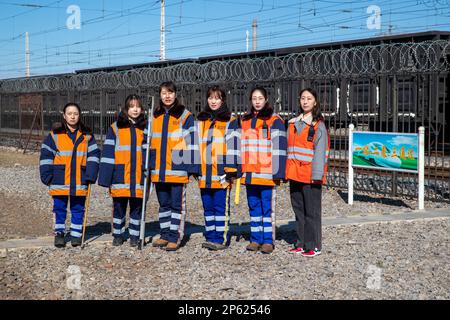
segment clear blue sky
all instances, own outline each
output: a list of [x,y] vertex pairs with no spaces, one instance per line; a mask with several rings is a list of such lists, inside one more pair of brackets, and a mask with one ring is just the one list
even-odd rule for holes
[[[304,0],[166,0],[166,59],[190,58],[246,51],[246,30],[250,32],[250,50],[251,46],[252,20],[257,18],[258,28],[258,50],[369,37],[384,35],[434,30],[450,31],[450,0],[404,0],[400,1],[380,0],[372,1]],[[152,0],[125,1],[121,0],[61,0],[57,1],[47,0],[0,0],[0,79],[25,76],[25,31],[30,33],[30,63],[31,75],[37,75],[72,72],[81,69],[156,61],[159,59],[160,23],[160,1]],[[381,8],[381,29],[368,29],[367,22],[369,15],[366,10],[371,4]],[[70,4],[80,7],[81,28],[69,30],[65,24],[71,14],[66,12]]]

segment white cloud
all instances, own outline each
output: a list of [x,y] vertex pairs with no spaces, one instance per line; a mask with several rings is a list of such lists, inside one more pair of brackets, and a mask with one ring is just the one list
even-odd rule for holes
[[413,137],[399,136],[397,136],[388,141],[389,144],[396,146],[406,145],[415,146],[417,145],[417,139],[416,139]]

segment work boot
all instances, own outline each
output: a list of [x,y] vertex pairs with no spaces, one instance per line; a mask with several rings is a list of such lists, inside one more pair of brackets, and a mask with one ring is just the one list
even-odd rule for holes
[[130,246],[133,247],[137,247],[139,243],[140,239],[135,237],[131,237],[133,238],[130,238]]
[[114,237],[112,244],[114,246],[120,246],[124,243],[124,239],[121,237]]
[[249,243],[251,244],[247,245],[246,250],[250,251],[254,251],[255,252],[259,250],[260,246],[260,244],[251,242]]
[[168,240],[160,239],[162,238],[158,239],[151,244],[155,247],[164,247],[168,245],[169,241]]
[[271,244],[263,244],[260,249],[261,252],[265,254],[271,254],[273,252],[274,248],[275,247]]
[[81,245],[82,239],[81,237],[71,237],[71,243],[72,247],[76,247]]
[[61,248],[65,247],[65,245],[64,232],[59,232],[55,234],[54,244],[56,248]]
[[179,246],[180,245],[175,242],[167,242],[169,243],[165,246],[165,250],[168,251],[174,251],[178,250]]

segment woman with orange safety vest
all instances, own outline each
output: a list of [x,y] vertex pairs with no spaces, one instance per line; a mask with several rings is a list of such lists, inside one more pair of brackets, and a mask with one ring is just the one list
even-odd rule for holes
[[124,241],[126,214],[128,203],[130,208],[129,230],[130,240],[130,246],[137,247],[139,240],[144,183],[145,157],[147,148],[146,144],[147,130],[147,119],[144,113],[140,97],[132,93],[126,98],[125,103],[118,116],[118,120],[110,126],[103,147],[98,184],[109,188],[113,201],[113,245],[118,246],[122,245]]
[[190,175],[199,175],[199,157],[194,118],[192,114],[177,99],[177,88],[173,82],[164,82],[159,86],[160,103],[153,113],[150,158],[151,180],[155,187],[159,205],[160,238],[153,242],[153,246],[169,251],[174,251],[178,249],[183,238],[186,213],[186,189]]
[[327,164],[329,149],[329,136],[321,113],[316,91],[310,88],[300,91],[299,98],[302,112],[299,116],[290,120],[288,124],[288,158],[286,166],[286,177],[290,182],[290,193],[292,206],[296,215],[297,227],[297,241],[290,253],[298,253],[307,257],[312,257],[321,254],[321,206],[322,184],[326,182]]
[[89,184],[95,183],[98,171],[100,152],[92,132],[81,120],[81,109],[77,103],[67,103],[63,109],[62,122],[55,123],[51,131],[42,144],[40,158],[40,177],[42,182],[49,187],[49,193],[53,198],[53,211],[55,215],[55,221],[54,230],[55,234],[54,245],[58,247],[65,247],[65,227],[68,203],[70,199],[71,219],[71,246],[81,246],[82,228],[86,198]]
[[267,91],[261,87],[256,87],[251,91],[250,98],[251,105],[249,111],[242,117],[241,146],[242,168],[243,176],[241,182],[246,185],[247,197],[251,221],[251,232],[250,243],[245,249],[252,251],[270,254],[274,251],[275,231],[275,206],[276,190],[275,186],[280,184],[280,180],[284,179],[285,175],[286,147],[286,132],[284,122],[279,115],[275,114],[273,108],[269,105]]
[[207,107],[197,115],[198,122],[199,146],[201,162],[201,172],[198,179],[204,211],[205,223],[205,235],[206,241],[201,246],[210,250],[222,250],[228,247],[230,240],[229,226],[230,218],[230,194],[233,181],[240,174],[240,149],[238,125],[237,119],[232,115],[226,104],[226,94],[220,87],[216,86],[207,89]]

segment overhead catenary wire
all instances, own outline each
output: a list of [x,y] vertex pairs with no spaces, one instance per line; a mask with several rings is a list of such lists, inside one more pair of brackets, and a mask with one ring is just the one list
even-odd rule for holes
[[[151,45],[152,39],[148,40],[147,42],[143,41],[116,46],[106,46],[95,49],[97,48],[90,47],[89,50],[84,50],[81,44],[84,43],[91,43],[96,44],[100,42],[105,35],[109,42],[118,39],[124,39],[128,36],[124,33],[120,38],[103,32],[102,36],[97,36],[86,41],[80,41],[57,47],[59,52],[54,52],[51,46],[39,48],[33,48],[31,55],[33,63],[33,66],[37,66],[35,70],[45,69],[45,65],[34,62],[39,61],[43,61],[44,57],[51,63],[46,65],[49,67],[58,63],[58,56],[61,56],[61,52],[66,52],[69,56],[69,61],[82,61],[84,58],[89,61],[92,65],[101,66],[101,59],[87,59],[91,53],[94,57],[97,52],[108,51],[108,55],[103,54],[103,58],[107,61],[110,55],[112,57],[111,62],[117,63],[114,57],[119,57],[124,52],[126,47],[144,47],[147,45]],[[192,47],[189,45],[182,45],[183,37],[182,32],[176,32],[175,29],[186,28],[196,25],[201,25],[202,21],[196,21],[179,25],[179,16],[173,15],[178,17],[176,25],[174,24],[171,25],[172,31],[172,35],[170,39],[171,48],[170,49],[171,57],[181,57],[185,49]],[[363,30],[362,26],[351,25],[356,19],[355,17],[344,20],[337,20],[325,27],[323,23],[308,25],[309,28],[313,27],[315,32],[319,36],[315,37],[317,43],[322,40],[331,39],[327,35],[327,31],[334,30],[341,27],[354,30]],[[261,40],[266,39],[270,39],[272,45],[278,45],[281,43],[288,43],[279,41],[275,43],[275,40],[283,40],[283,36],[282,31],[287,30],[285,35],[294,35],[296,28],[288,29],[272,32],[272,35],[264,36],[268,33],[261,33]],[[210,48],[214,47],[213,42],[208,40],[208,32],[203,32],[205,33],[197,35],[195,34],[188,39],[197,39],[206,38],[202,41],[197,43],[197,51],[201,56],[201,51]],[[220,51],[214,51],[217,52],[238,52],[234,49],[228,50],[224,49],[228,45],[231,49],[236,43],[240,43],[235,38],[223,39],[216,37],[218,41],[215,42],[220,45]],[[319,2],[325,2],[331,4],[325,13],[320,15],[318,14],[316,18],[320,17],[320,19],[331,17],[338,11],[340,2],[326,1],[316,1]],[[147,50],[148,55],[138,53],[143,51],[136,50],[137,53],[133,53],[128,56],[132,57],[143,57],[143,59],[125,62],[127,64],[148,61],[148,58],[154,56],[153,49]],[[295,12],[291,17],[283,18],[282,22],[274,20],[272,24],[282,26],[291,24],[297,26],[298,22],[298,17]],[[283,8],[294,8],[298,3],[281,6],[270,6],[266,5],[263,10],[266,12],[274,12],[274,13]],[[419,14],[420,10],[400,10],[407,6],[406,3],[407,2],[392,6],[392,13],[397,12],[401,12],[405,15],[404,11],[409,11],[415,14]],[[206,23],[212,23],[221,19],[229,19],[238,20],[239,15],[234,16],[220,17],[207,19]],[[358,1],[345,2],[353,5],[352,9],[355,10],[365,8],[365,5],[358,5]],[[15,64],[22,64],[24,59],[20,58],[15,61],[11,64],[9,63],[2,71]],[[357,31],[353,33],[346,33],[338,36],[334,39],[345,39],[347,34],[350,35],[358,35]],[[309,11],[305,10],[305,16],[313,17],[313,11]],[[261,8],[254,10],[242,13],[244,15],[248,15],[259,10]],[[268,48],[266,43],[261,42],[259,47],[263,49]],[[229,32],[223,31],[223,27],[221,31],[216,31],[222,35],[233,33]],[[119,15],[116,11],[115,16],[111,16],[111,20],[118,19]],[[142,10],[135,10],[137,15],[137,11],[143,11],[139,14],[144,14],[147,7],[143,7]],[[299,37],[306,33],[305,29],[303,33],[301,30],[297,33]],[[391,3],[389,1],[380,1],[379,5]],[[412,5],[410,7],[413,9],[415,1],[406,1]],[[258,19],[259,24],[263,27],[263,20]],[[266,25],[270,26],[271,25],[268,21],[270,19],[266,19]],[[174,5],[181,5],[180,1],[174,3]],[[396,19],[392,19],[392,24],[396,24]],[[135,34],[145,34],[143,30]],[[230,5],[236,1],[228,1]],[[180,42],[179,45],[174,46],[173,44]],[[69,50],[66,49],[67,45],[71,47]],[[446,26],[445,24],[435,24],[437,25]],[[235,29],[240,29],[237,25]],[[152,12],[147,10],[148,14]],[[119,43],[123,43],[127,41],[122,41]],[[332,10],[336,8],[336,12]],[[402,30],[410,30],[405,28]],[[148,32],[152,32],[150,28]],[[212,34],[215,30],[211,30]],[[59,63],[60,65],[64,65],[63,63]],[[337,7],[332,7],[333,4]],[[106,13],[104,18],[107,18]],[[414,30],[412,27],[407,27],[410,28]],[[153,8],[157,10],[159,8]],[[365,34],[362,32],[359,34]]]
[[[267,39],[269,36],[275,38],[280,38],[290,36],[291,34],[295,34],[296,30],[282,30],[281,32],[261,35],[261,39]],[[111,52],[111,50],[115,51],[119,51],[122,49],[127,49],[129,46],[119,46],[117,47],[111,47],[100,49],[101,50],[108,50],[112,56],[118,55],[122,54],[119,52],[116,54]],[[192,48],[197,46],[191,46],[181,46],[172,48],[172,51],[182,51],[186,49]],[[230,43],[231,44],[239,42],[241,38],[236,38],[221,42],[224,44]],[[139,43],[133,44],[133,47],[139,47],[144,45],[148,42],[154,41],[152,39],[150,40]],[[203,48],[205,48],[213,46],[214,42],[203,43]],[[78,51],[73,51],[68,53],[75,55],[79,54],[83,54],[83,52]],[[310,26],[316,29],[324,27],[320,24]],[[13,62],[9,65],[19,64],[23,62],[20,58],[17,62]],[[145,51],[150,53],[147,55],[141,55],[143,56],[152,57],[151,52],[157,53],[154,51]],[[349,20],[345,19],[343,20],[339,20],[338,23],[344,23]],[[321,31],[317,31],[317,33],[326,33],[326,29]],[[34,59],[41,59],[45,56],[41,56]],[[438,26],[449,26],[444,24],[442,25],[435,25]],[[414,30],[414,25],[410,28]],[[353,35],[357,35],[359,33],[353,33]],[[320,36],[316,38],[320,41]],[[49,55],[45,55],[46,59]],[[101,59],[97,59],[98,62]],[[194,36],[190,38],[195,38]],[[420,27],[421,26],[415,26]]]

